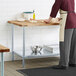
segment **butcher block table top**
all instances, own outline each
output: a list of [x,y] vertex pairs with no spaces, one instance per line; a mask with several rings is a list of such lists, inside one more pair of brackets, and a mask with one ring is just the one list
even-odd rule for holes
[[9,49],[8,48],[1,45],[0,46],[0,52],[9,52],[11,50]]
[[21,21],[14,20],[12,21],[8,21],[8,23],[17,25],[22,27],[25,26],[48,26],[55,25],[59,25],[59,22],[53,23],[49,22],[51,23],[47,24],[42,20],[31,20],[27,21],[29,20]]

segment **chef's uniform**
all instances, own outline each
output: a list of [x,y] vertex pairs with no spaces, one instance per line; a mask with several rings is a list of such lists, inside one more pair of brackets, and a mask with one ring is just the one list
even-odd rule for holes
[[60,22],[60,60],[59,65],[64,66],[68,66],[68,64],[76,64],[76,18],[75,9],[75,5],[74,0],[55,0],[55,2],[52,8],[52,10],[50,14],[50,16],[54,18],[55,16],[56,18],[57,13],[59,10],[60,8],[60,16],[62,20]]

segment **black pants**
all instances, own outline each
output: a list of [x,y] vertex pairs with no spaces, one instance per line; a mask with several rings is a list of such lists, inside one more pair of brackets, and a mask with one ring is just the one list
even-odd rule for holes
[[69,62],[71,64],[76,64],[76,28],[72,29],[65,29],[64,42],[60,42],[60,58],[59,65],[66,66],[68,66]]

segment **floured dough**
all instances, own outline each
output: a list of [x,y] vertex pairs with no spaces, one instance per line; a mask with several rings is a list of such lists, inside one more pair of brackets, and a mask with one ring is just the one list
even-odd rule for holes
[[35,20],[31,20],[28,22],[37,23],[37,21]]

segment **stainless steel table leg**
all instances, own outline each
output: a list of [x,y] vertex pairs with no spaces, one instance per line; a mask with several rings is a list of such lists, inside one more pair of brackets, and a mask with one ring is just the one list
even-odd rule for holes
[[23,27],[23,62],[22,63],[24,68],[25,64],[25,27]]
[[12,23],[12,61],[14,61],[14,25]]
[[1,53],[1,76],[4,76],[4,62],[3,53]]

